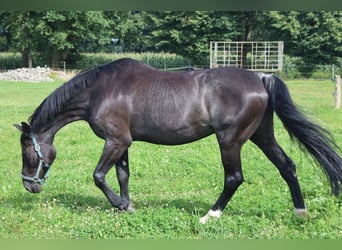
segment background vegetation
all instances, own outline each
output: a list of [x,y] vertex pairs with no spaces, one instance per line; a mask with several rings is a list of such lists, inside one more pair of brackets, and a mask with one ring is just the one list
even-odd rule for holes
[[[106,63],[125,57],[132,58],[142,61],[156,68],[167,70],[183,70],[191,68],[191,62],[190,60],[178,55],[169,53],[159,53],[145,52],[143,53],[81,53],[80,58],[74,66],[70,69],[70,65],[61,65],[61,67],[56,70],[82,70]],[[21,55],[18,53],[4,52],[0,54],[0,70],[16,69],[21,67]],[[43,61],[33,61],[33,66],[45,65]]]
[[316,65],[335,64],[341,69],[342,45],[342,11],[317,11],[313,12],[293,11],[130,11],[49,11],[10,12],[0,11],[0,51],[21,53],[21,66],[31,66],[38,62],[42,65],[47,65],[53,68],[62,68],[63,62],[73,69],[77,67],[82,59],[82,53],[165,52],[179,55],[190,61],[193,66],[207,66],[209,61],[209,41],[215,40],[238,41],[244,41],[281,40],[285,42],[285,54],[290,57],[296,57],[300,66],[296,70],[308,77],[316,70]]
[[[120,213],[111,207],[101,192],[93,183],[92,173],[103,148],[103,141],[96,137],[85,122],[73,123],[62,129],[56,136],[57,159],[52,167],[48,183],[40,194],[30,194],[24,188],[20,179],[21,157],[19,138],[20,134],[11,124],[26,120],[43,99],[62,83],[17,83],[0,81],[0,142],[2,146],[0,154],[0,238],[20,239],[24,238],[33,239],[166,239],[342,239],[342,221],[341,198],[330,197],[329,186],[318,167],[301,152],[296,145],[292,144],[278,119],[275,120],[276,135],[280,144],[297,164],[299,178],[310,214],[307,219],[298,219],[293,214],[293,207],[288,188],[273,165],[265,158],[258,148],[248,142],[243,149],[242,158],[245,181],[229,204],[220,220],[213,219],[206,225],[199,224],[199,218],[204,215],[216,200],[222,188],[223,173],[217,144],[213,136],[188,145],[169,147],[139,142],[135,142],[130,149],[131,178],[130,187],[131,196],[137,211],[133,214]],[[335,86],[329,81],[296,81],[287,82],[293,98],[312,117],[330,130],[334,135],[338,145],[342,146],[342,110],[335,110],[332,95]],[[119,190],[114,170],[106,177],[113,188]]]
[[[72,72],[86,69],[121,58],[126,57],[133,58],[144,62],[154,67],[165,70],[187,70],[195,68],[190,60],[176,54],[166,53],[142,52],[144,53],[130,53],[82,53],[76,64],[71,67],[68,65],[61,64],[59,70],[63,70],[64,66],[67,71],[71,70]],[[285,56],[284,61],[283,71],[278,73],[283,79],[302,79],[306,78],[322,80],[332,79],[337,74],[342,74],[342,59],[338,64],[328,65],[316,65],[312,68],[312,72],[308,75],[302,71],[303,66],[303,62],[302,58]],[[18,53],[4,52],[0,54],[0,71],[11,69],[21,68],[21,55]],[[44,61],[34,60],[33,62],[33,66],[37,66],[44,65]]]
[[[55,143],[58,153],[48,181],[41,194],[34,195],[25,191],[20,178],[21,160],[19,133],[11,124],[26,120],[45,97],[60,85],[61,81],[50,83],[1,82],[0,87],[0,158],[0,238],[5,239],[212,239],[342,239],[342,224],[341,197],[330,197],[329,186],[318,167],[291,143],[279,120],[275,118],[275,128],[278,141],[298,165],[298,174],[310,215],[305,220],[294,217],[292,203],[288,189],[275,168],[251,142],[246,144],[242,153],[245,181],[229,204],[220,220],[213,219],[206,225],[199,224],[199,218],[204,215],[216,200],[222,188],[223,174],[217,145],[214,135],[189,145],[168,147],[139,142],[135,142],[130,149],[131,178],[130,185],[131,196],[136,208],[136,214],[120,213],[111,207],[104,196],[93,184],[92,173],[103,148],[103,141],[97,138],[84,122],[71,123],[56,135]],[[294,100],[308,113],[332,132],[338,145],[342,146],[342,110],[333,110],[333,98],[334,84],[329,80],[332,75],[332,64],[336,73],[341,73],[342,63],[342,12],[264,11],[242,11],[238,12],[206,11],[40,11],[13,12],[0,11],[0,70],[14,68],[46,65],[53,68],[63,68],[65,64],[68,69],[83,69],[122,57],[132,57],[146,62],[155,67],[165,69],[193,66],[206,67],[209,61],[209,40],[242,41],[283,40],[285,44],[284,70],[280,76],[296,80],[288,82]],[[119,190],[114,170],[106,177],[113,188]],[[303,77],[326,79],[325,81],[299,81]]]

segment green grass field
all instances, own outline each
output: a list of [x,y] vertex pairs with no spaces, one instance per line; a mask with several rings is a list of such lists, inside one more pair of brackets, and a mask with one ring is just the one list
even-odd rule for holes
[[[331,196],[329,186],[320,168],[294,145],[290,142],[287,134],[277,119],[275,124],[277,138],[284,149],[297,164],[299,178],[309,213],[307,219],[298,219],[293,214],[293,207],[288,188],[275,168],[253,144],[247,143],[243,149],[242,158],[245,181],[236,193],[219,220],[212,219],[205,225],[200,225],[199,220],[210,208],[216,200],[221,191],[223,183],[223,171],[215,138],[212,136],[191,144],[171,147],[135,142],[130,149],[130,164],[131,168],[130,191],[131,197],[137,211],[133,214],[120,213],[109,204],[100,190],[95,187],[91,176],[102,150],[103,141],[96,137],[85,122],[76,122],[62,129],[54,139],[58,157],[52,167],[48,183],[40,194],[30,194],[24,189],[20,176],[21,168],[20,133],[11,125],[26,120],[43,99],[61,83],[17,83],[1,81],[0,86],[0,189],[0,238],[26,239],[95,239],[104,238],[115,239],[119,238],[130,239],[311,239],[342,238],[342,199]],[[334,101],[332,94],[335,85],[328,81],[292,81],[288,84],[294,100],[315,120],[329,129],[334,135],[338,145],[342,146],[342,110],[333,109]],[[108,175],[107,180],[114,189],[118,190],[114,168]]]

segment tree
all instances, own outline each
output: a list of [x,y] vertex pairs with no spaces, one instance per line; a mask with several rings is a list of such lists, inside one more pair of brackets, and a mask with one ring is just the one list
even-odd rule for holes
[[195,63],[203,65],[208,63],[209,43],[212,40],[235,40],[238,35],[234,28],[233,21],[228,12],[191,11],[164,11],[162,12],[154,12],[151,18],[156,26],[155,31],[152,32],[152,38],[156,46],[157,50],[175,53],[190,59]]
[[13,50],[18,51],[22,54],[22,67],[32,67],[32,52],[36,49],[37,41],[37,34],[35,28],[39,19],[41,14],[38,12],[27,11],[29,12],[1,12],[0,17],[2,21],[3,30],[6,34],[7,39],[9,42]]
[[302,71],[309,74],[313,71],[315,64],[331,64],[336,62],[339,57],[342,57],[342,12],[338,11],[330,12],[323,11],[315,12],[300,12],[298,11],[282,12],[273,11],[269,13],[268,22],[273,30],[272,36],[285,41],[285,53],[289,55],[301,57],[304,63]]
[[[234,21],[234,26],[237,31],[239,35],[238,36],[237,41],[247,41],[258,40],[262,37],[258,37],[254,36],[255,30],[260,26],[259,17],[260,12],[254,11],[240,11],[238,12],[232,12],[231,14]],[[242,67],[246,66],[247,64],[247,55],[250,51],[251,53],[251,48],[250,44],[245,44],[243,45],[242,56]]]
[[84,12],[78,11],[57,11],[35,12],[1,12],[1,25],[6,31],[11,49],[22,53],[23,62],[23,66],[32,66],[32,52],[37,52],[43,61],[53,67],[58,67],[60,61],[65,61],[70,64],[74,64],[79,58],[80,52],[86,43],[86,41],[95,42],[99,45],[109,44],[112,34],[110,22],[101,11],[88,11]]
[[120,47],[121,51],[139,52],[148,51],[146,50],[153,51],[155,48],[151,42],[151,31],[155,28],[151,20],[151,14],[145,11],[131,11],[125,12],[121,11],[120,14],[120,19],[115,23],[118,28],[117,32],[118,44]]
[[[38,42],[39,46],[37,48],[43,58],[49,60],[49,64],[53,67],[58,67],[58,63],[61,61],[65,61],[69,64],[75,64],[80,56],[80,52],[87,42],[96,42],[98,45],[109,44],[112,34],[109,28],[110,27],[110,23],[100,11],[88,11],[84,12],[78,11],[66,11],[62,12],[56,11],[46,11],[39,21],[36,29],[40,34],[40,38]],[[40,49],[44,47],[44,51]]]

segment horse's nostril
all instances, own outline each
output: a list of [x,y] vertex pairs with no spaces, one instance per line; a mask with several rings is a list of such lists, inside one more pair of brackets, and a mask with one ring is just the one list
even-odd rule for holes
[[33,183],[24,181],[24,183],[23,181],[25,189],[31,193],[37,193],[41,192],[41,185],[38,183]]

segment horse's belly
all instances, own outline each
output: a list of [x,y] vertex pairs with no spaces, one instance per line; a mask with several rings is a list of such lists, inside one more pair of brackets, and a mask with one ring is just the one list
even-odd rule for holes
[[170,145],[178,145],[187,143],[195,141],[205,137],[213,133],[212,127],[204,125],[203,126],[187,127],[179,128],[175,129],[162,127],[142,127],[137,130],[137,129],[131,131],[133,140],[138,141],[144,141],[157,144]]

